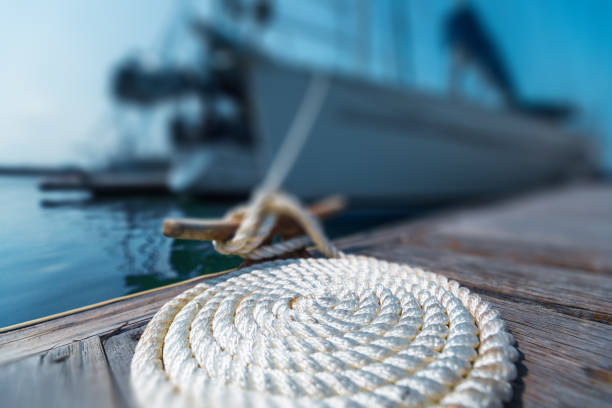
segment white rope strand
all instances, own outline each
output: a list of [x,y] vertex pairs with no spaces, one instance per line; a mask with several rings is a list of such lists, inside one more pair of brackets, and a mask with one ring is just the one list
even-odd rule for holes
[[137,400],[144,407],[215,407],[219,406],[254,407],[272,406],[283,407],[464,406],[499,406],[511,397],[517,352],[499,314],[477,296],[442,276],[418,269],[365,257],[348,256],[336,259],[295,259],[269,262],[233,272],[198,285],[166,304],[152,319],[138,344],[132,364],[131,377]]
[[[302,149],[322,108],[330,86],[330,80],[323,76],[313,76],[306,90],[305,94],[287,134],[276,154],[261,184],[255,191],[248,205],[240,207],[228,213],[227,218],[243,217],[240,226],[232,239],[225,241],[213,241],[216,250],[221,253],[239,255],[247,259],[258,260],[276,257],[307,247],[312,240],[323,254],[329,257],[336,257],[341,255],[325,236],[319,222],[295,199],[278,191]],[[302,225],[307,235],[261,248],[262,243],[269,239],[278,215],[290,215]]]
[[301,104],[286,136],[276,154],[273,161],[268,170],[265,178],[256,192],[265,194],[271,192],[279,190],[282,184],[299,155],[316,120],[321,111],[330,86],[330,79],[321,75],[313,77],[309,84]]

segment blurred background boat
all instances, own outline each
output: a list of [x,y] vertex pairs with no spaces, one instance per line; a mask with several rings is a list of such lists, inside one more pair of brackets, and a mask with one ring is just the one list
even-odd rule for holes
[[[578,114],[572,106],[554,101],[524,101],[519,98],[504,59],[484,23],[468,2],[458,2],[442,26],[447,50],[453,61],[447,94],[437,94],[417,89],[410,84],[410,41],[406,28],[410,8],[402,2],[386,4],[391,14],[387,24],[374,30],[375,2],[312,2],[317,12],[304,17],[292,1],[246,1],[216,0],[207,15],[198,15],[189,3],[180,3],[175,21],[169,26],[166,49],[195,38],[197,62],[176,64],[163,59],[155,66],[134,57],[122,63],[114,73],[113,90],[116,100],[150,112],[170,103],[175,111],[166,119],[171,149],[166,157],[153,160],[126,156],[131,149],[122,146],[123,157],[101,170],[42,182],[42,188],[88,188],[98,193],[175,192],[202,195],[208,197],[246,195],[261,180],[289,128],[312,76],[330,77],[330,90],[310,135],[283,188],[306,199],[340,192],[359,202],[435,203],[503,194],[570,178],[592,174],[598,167],[597,147],[593,140],[570,126]],[[473,101],[463,95],[462,80],[468,71],[476,71],[487,92],[488,100]],[[372,72],[378,57],[371,50],[372,37],[384,35],[388,42],[383,67],[392,74],[382,80]],[[297,60],[291,51],[294,46],[316,50]],[[137,137],[146,140],[146,123]],[[131,135],[124,144],[134,143]]]

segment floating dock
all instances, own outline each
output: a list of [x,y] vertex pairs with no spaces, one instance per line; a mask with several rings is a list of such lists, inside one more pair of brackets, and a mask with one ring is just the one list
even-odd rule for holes
[[[347,252],[371,255],[382,259],[419,266],[454,279],[497,307],[516,341],[519,352],[518,377],[513,383],[514,397],[508,406],[608,406],[612,400],[612,184],[574,185],[475,208],[462,209],[421,220],[396,224],[336,241],[339,248]],[[3,329],[0,335],[0,391],[4,406],[71,406],[134,407],[129,382],[130,362],[137,342],[146,324],[159,307],[176,295],[211,275],[183,282]]]
[[88,174],[83,173],[75,174],[50,176],[42,180],[39,186],[42,191],[88,191],[94,194],[110,196],[115,195],[160,194],[170,194],[166,179],[166,172],[133,172],[109,173],[99,172]]

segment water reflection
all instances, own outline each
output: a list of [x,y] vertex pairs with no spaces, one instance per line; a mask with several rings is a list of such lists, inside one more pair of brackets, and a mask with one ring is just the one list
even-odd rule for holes
[[[172,197],[150,197],[95,199],[83,194],[71,194],[52,195],[39,193],[36,178],[0,177],[0,221],[3,243],[0,247],[0,309],[11,313],[0,313],[0,327],[56,313],[120,296],[235,267],[241,263],[241,258],[218,255],[210,243],[168,239],[161,234],[162,220],[167,217],[221,217],[234,202],[210,202]],[[330,236],[337,237],[370,228],[387,222],[423,213],[418,209],[386,210],[376,211],[370,209],[363,211],[350,211],[326,223],[326,230]]]
[[[239,266],[242,258],[222,255],[215,252],[211,242],[175,240],[164,237],[161,233],[161,223],[167,216],[220,217],[234,202],[222,202],[208,203],[191,199],[174,199],[162,197],[148,197],[146,198],[100,199],[77,199],[41,200],[41,207],[50,210],[64,209],[69,208],[82,210],[87,221],[83,228],[92,228],[92,241],[105,243],[102,247],[109,258],[118,260],[117,268],[124,276],[125,293],[133,293],[173,283],[205,274],[217,272]],[[101,213],[104,213],[105,222],[99,222]]]

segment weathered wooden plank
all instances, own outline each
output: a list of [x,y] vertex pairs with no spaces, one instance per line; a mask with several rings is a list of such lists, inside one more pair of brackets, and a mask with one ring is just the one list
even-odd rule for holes
[[588,254],[598,254],[609,262],[612,249],[612,188],[606,184],[599,186],[585,186],[533,195],[462,213],[452,221],[437,225],[436,230],[440,233],[457,237],[491,239],[509,242],[516,242],[538,246],[543,244],[551,247],[572,249],[574,252],[583,251]]
[[517,263],[545,265],[557,268],[568,268],[577,270],[612,275],[612,250],[603,252],[589,249],[577,249],[572,247],[551,245],[548,241],[543,240],[536,245],[528,242],[521,242],[515,239],[463,235],[446,231],[440,231],[433,228],[426,234],[417,234],[405,235],[401,240],[405,243],[412,246],[421,246],[473,255],[488,259],[488,258],[503,259]]
[[88,310],[14,330],[0,334],[0,364],[45,351],[63,345],[95,335],[103,336],[114,331],[125,329],[142,324],[150,319],[155,312],[168,300],[201,281],[213,275],[204,276],[170,287],[155,291]]
[[103,345],[111,372],[114,380],[117,385],[121,400],[124,406],[129,407],[135,406],[132,391],[130,385],[130,368],[132,357],[139,339],[146,327],[143,325],[109,337],[103,341]]
[[95,407],[105,408],[116,406],[117,400],[103,349],[98,337],[94,336],[86,339],[55,348],[39,355],[32,356],[3,366],[0,372],[0,395],[2,395],[2,405],[9,407]]
[[494,305],[501,313],[509,329],[516,339],[518,349],[522,356],[518,367],[520,376],[514,385],[516,391],[512,406],[538,407],[543,406],[587,406],[592,407],[607,406],[612,399],[612,356],[610,352],[610,340],[612,333],[610,326],[559,314],[539,305],[521,303],[495,296],[491,296],[474,289],[482,297]]
[[521,263],[548,265],[559,268],[570,268],[600,273],[612,274],[612,188],[608,185],[594,185],[537,194],[489,205],[459,209],[418,220],[389,226],[343,238],[337,241],[338,245],[345,250],[353,250],[365,246],[393,245],[399,242],[413,246],[424,246],[475,255],[485,258],[501,258]]
[[485,206],[461,209],[414,222],[401,224],[366,234],[360,234],[340,240],[344,248],[366,245],[390,244],[398,240],[405,244],[443,249],[475,255],[485,258],[501,258],[521,263],[538,264],[562,268],[570,268],[599,273],[612,274],[612,188],[608,185],[594,185],[537,194]]

